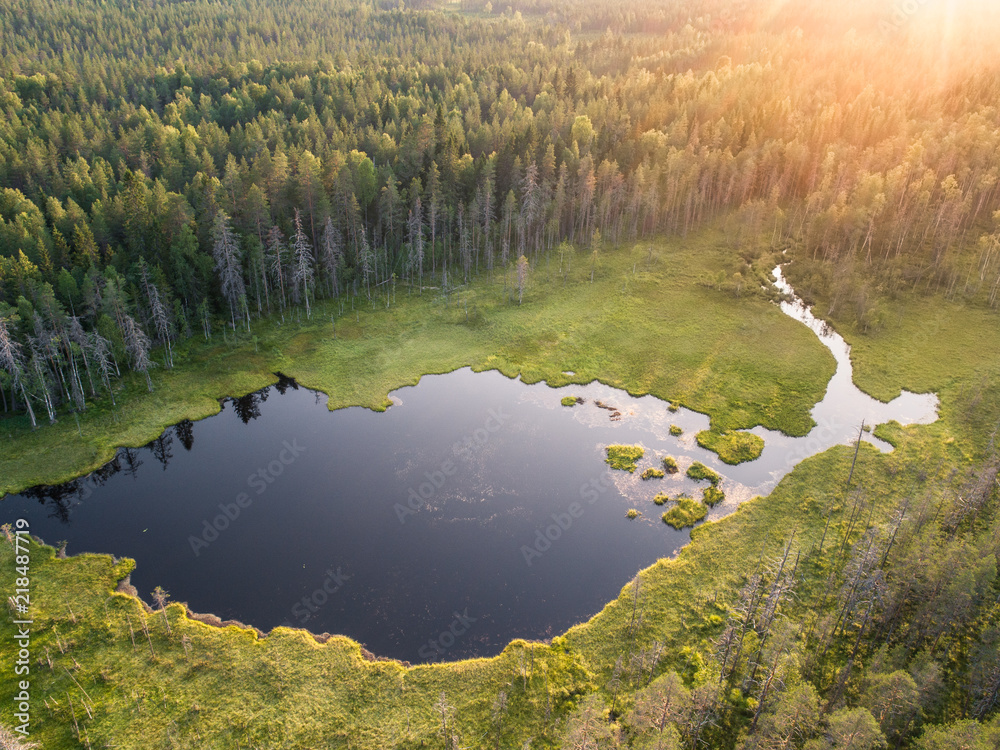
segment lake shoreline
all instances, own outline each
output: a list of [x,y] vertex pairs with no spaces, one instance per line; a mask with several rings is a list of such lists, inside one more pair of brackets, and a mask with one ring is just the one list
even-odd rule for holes
[[[713,430],[725,431],[765,426],[791,436],[808,433],[812,421],[807,412],[822,395],[832,361],[810,332],[800,332],[763,297],[736,299],[709,291],[689,287],[687,277],[651,269],[633,282],[633,256],[646,260],[646,249],[622,247],[606,258],[618,268],[591,285],[583,278],[567,288],[554,279],[546,297],[535,299],[536,313],[552,317],[540,323],[498,299],[500,287],[481,278],[464,292],[497,320],[493,325],[470,328],[460,314],[427,297],[405,297],[390,310],[375,309],[356,322],[350,316],[337,321],[337,339],[319,322],[337,306],[317,307],[314,321],[290,331],[273,318],[256,322],[259,346],[246,339],[235,346],[193,342],[175,352],[176,368],[154,373],[155,391],[150,395],[137,377],[126,378],[116,411],[100,401],[80,415],[80,429],[64,414],[56,424],[29,431],[22,417],[0,419],[0,430],[13,438],[0,446],[0,496],[35,486],[58,484],[84,475],[111,461],[119,447],[142,447],[180,420],[198,421],[219,412],[219,399],[242,397],[276,382],[275,372],[286,372],[304,386],[327,394],[331,410],[347,406],[361,406],[378,411],[388,408],[391,391],[418,383],[424,375],[448,373],[466,366],[476,371],[494,370],[530,384],[544,380],[553,387],[597,381],[636,396],[648,394],[709,416]],[[613,295],[619,273],[630,284],[640,284],[651,299],[635,324],[655,331],[660,322],[652,313],[660,297],[697,322],[686,338],[672,342],[685,357],[665,367],[649,360],[639,331],[623,343],[609,338],[620,305]],[[594,329],[576,333],[573,349],[536,352],[538,342],[580,326],[570,315],[573,294],[596,294]],[[672,263],[714,264],[723,251],[713,230],[702,233],[703,255],[666,245]],[[688,351],[702,349],[708,358],[722,344],[737,363],[707,381]],[[580,347],[619,351],[617,360],[579,360]],[[773,331],[775,335],[748,342],[743,329],[751,319],[760,332]],[[725,337],[706,347],[705,330]],[[518,350],[510,350],[511,326],[517,332]],[[699,315],[690,312],[695,305],[681,294],[698,299]],[[761,371],[769,371],[775,382],[760,379]],[[414,333],[405,330],[423,319]],[[354,373],[346,382],[338,373]],[[792,372],[783,360],[797,363]]]

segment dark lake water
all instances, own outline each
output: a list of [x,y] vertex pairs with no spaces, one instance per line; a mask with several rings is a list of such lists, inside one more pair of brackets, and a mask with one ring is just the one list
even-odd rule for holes
[[[658,489],[695,491],[696,483],[685,478],[645,482],[623,472],[609,473],[603,459],[607,443],[641,441],[682,458],[693,437],[657,439],[637,413],[615,422],[589,399],[599,394],[616,407],[628,406],[600,385],[570,388],[589,400],[573,409],[559,405],[565,392],[466,369],[446,375],[424,377],[419,385],[394,392],[394,405],[384,414],[357,407],[329,412],[323,395],[284,384],[243,399],[227,401],[218,416],[173,428],[145,448],[120,452],[113,463],[91,476],[57,488],[40,488],[3,500],[0,519],[29,518],[32,531],[50,543],[68,539],[68,553],[103,552],[137,559],[132,581],[146,599],[157,584],[194,610],[240,620],[266,630],[281,623],[350,636],[380,655],[415,661],[495,654],[513,637],[547,638],[596,613],[642,568],[680,548],[690,537],[663,524],[651,499]],[[690,431],[708,426],[706,417],[688,412],[669,416]],[[625,510],[635,506],[647,517],[628,521]],[[666,420],[666,404],[648,398]],[[710,462],[710,454],[694,448],[700,460]]]
[[[597,613],[638,571],[684,546],[690,535],[663,524],[652,498],[658,491],[700,497],[700,486],[683,475],[695,459],[722,473],[727,500],[709,513],[709,520],[731,513],[738,503],[769,490],[801,459],[856,436],[860,421],[934,421],[936,397],[907,394],[884,406],[853,388],[845,343],[827,396],[813,411],[817,426],[809,436],[796,439],[758,428],[767,445],[759,460],[731,468],[695,444],[695,433],[709,427],[706,416],[683,409],[673,414],[659,398],[634,396],[598,383],[555,389],[463,369],[392,393],[394,405],[384,414],[356,407],[329,412],[325,397],[286,380],[257,394],[225,402],[219,416],[174,427],[145,448],[120,451],[111,465],[68,485],[34,489],[0,502],[0,523],[27,517],[33,533],[52,543],[68,540],[68,553],[103,552],[137,559],[132,581],[145,599],[158,584],[193,610],[240,620],[266,631],[280,624],[351,636],[378,655],[420,662],[497,654],[512,638],[546,639]],[[607,470],[605,448],[611,443],[641,443],[647,451],[635,475]],[[643,482],[638,474],[668,454],[678,459],[680,474]],[[844,341],[810,322],[811,315],[790,305],[784,311],[812,327],[831,350]],[[559,400],[572,393],[586,402],[568,409]],[[637,521],[625,518],[629,507],[644,512]],[[681,437],[669,435],[672,423],[684,428]]]

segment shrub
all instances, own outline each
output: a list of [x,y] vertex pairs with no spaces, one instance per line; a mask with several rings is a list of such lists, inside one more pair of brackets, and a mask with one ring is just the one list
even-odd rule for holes
[[661,506],[663,505],[670,499],[668,495],[664,493],[658,493],[653,499],[653,501],[656,505]]
[[663,466],[666,473],[671,474],[676,474],[679,470],[678,464],[675,459],[671,456],[667,456],[662,459]]
[[676,425],[671,425],[669,429],[670,435],[675,436],[679,436],[683,434],[683,429]]
[[627,518],[631,520],[638,518],[641,514],[638,510],[634,509],[629,509],[626,514]]
[[665,475],[664,471],[653,467],[649,467],[641,474],[641,478],[644,480],[655,478],[663,478]]

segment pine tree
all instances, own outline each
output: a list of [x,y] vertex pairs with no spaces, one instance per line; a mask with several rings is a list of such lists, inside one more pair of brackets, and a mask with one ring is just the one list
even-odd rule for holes
[[266,262],[273,279],[276,281],[282,317],[284,321],[284,309],[286,305],[286,273],[285,268],[287,260],[287,249],[283,234],[278,226],[272,226],[267,235]]
[[147,267],[144,261],[140,258],[140,270],[141,278],[150,308],[150,316],[158,337],[165,347],[165,363],[167,370],[173,367],[171,342],[173,337],[172,326],[169,313],[162,301],[157,287],[149,280]]
[[46,409],[50,424],[54,423],[56,419],[54,400],[50,389],[49,374],[45,363],[45,357],[38,337],[29,337],[29,346],[31,353],[29,371],[32,377],[33,391],[40,393],[41,397]]
[[156,364],[149,359],[150,340],[142,329],[129,314],[124,314],[123,321],[122,334],[126,349],[132,360],[133,370],[142,372],[146,379],[148,391],[153,393],[153,386],[148,370]]
[[526,256],[521,255],[517,263],[517,270],[518,297],[519,306],[522,302],[524,289],[526,285],[529,269],[529,264]]
[[411,261],[417,272],[418,284],[421,294],[422,289],[424,250],[424,238],[423,213],[421,199],[417,197],[409,216],[408,229],[411,257]]
[[0,366],[12,377],[12,395],[15,390],[19,390],[26,406],[33,429],[37,427],[36,418],[25,388],[24,362],[20,350],[20,346],[13,338],[7,326],[7,319],[0,317]]
[[117,372],[117,367],[114,363],[111,342],[95,331],[89,335],[89,346],[102,381],[112,400],[112,405],[116,404],[111,383],[111,370],[113,366]]
[[216,215],[212,232],[215,269],[219,277],[222,294],[229,304],[233,329],[236,329],[236,313],[238,309],[243,314],[241,300],[245,297],[246,291],[243,277],[242,256],[237,239],[230,225],[230,218],[220,209]]
[[293,298],[296,303],[304,299],[307,315],[307,319],[311,317],[311,312],[309,298],[312,291],[314,276],[313,266],[314,262],[312,248],[303,230],[300,213],[296,208],[295,215],[295,232],[291,246],[292,258],[292,273],[291,278],[293,289]]
[[343,241],[339,230],[333,224],[332,219],[328,217],[325,224],[322,239],[321,265],[329,283],[332,296],[339,296],[339,286],[338,271],[343,261]]

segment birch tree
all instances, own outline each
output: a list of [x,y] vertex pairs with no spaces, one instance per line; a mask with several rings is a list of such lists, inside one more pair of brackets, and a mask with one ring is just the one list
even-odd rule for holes
[[[363,228],[359,231],[360,239],[360,243],[358,251],[357,264],[366,288],[366,294],[369,300],[371,299],[370,284],[370,278],[374,270],[375,256],[370,247],[367,237],[367,231]],[[356,283],[355,285],[355,294],[356,292]]]

